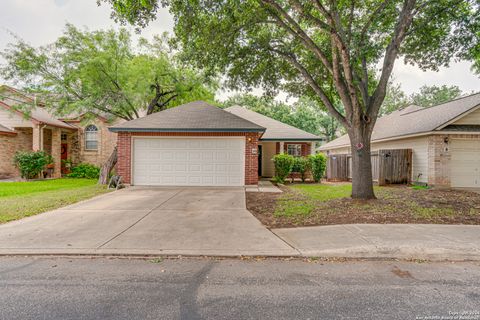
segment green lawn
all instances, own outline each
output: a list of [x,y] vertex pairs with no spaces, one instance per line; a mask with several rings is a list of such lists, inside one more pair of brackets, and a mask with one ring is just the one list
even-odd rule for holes
[[0,183],[0,223],[4,223],[10,221],[19,219],[58,208],[104,193],[109,191],[103,186],[97,185],[97,181],[89,179],[58,179],[54,180],[48,180],[25,182],[8,182]]

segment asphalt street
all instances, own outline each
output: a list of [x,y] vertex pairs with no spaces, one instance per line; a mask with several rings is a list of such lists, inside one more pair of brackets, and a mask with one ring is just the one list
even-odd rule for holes
[[219,319],[442,319],[480,319],[480,262],[450,262],[350,261],[338,262],[290,260],[182,259],[152,259],[64,258],[0,257],[0,319]]

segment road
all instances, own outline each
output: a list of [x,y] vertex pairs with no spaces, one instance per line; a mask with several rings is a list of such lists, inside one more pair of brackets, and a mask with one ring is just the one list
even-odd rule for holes
[[36,258],[0,257],[0,319],[196,319],[424,319],[440,317],[455,319],[454,313],[463,313],[466,317],[456,319],[480,319],[480,262],[435,263],[387,261],[355,261],[339,262],[286,260],[234,260],[197,259],[147,260],[95,258]]

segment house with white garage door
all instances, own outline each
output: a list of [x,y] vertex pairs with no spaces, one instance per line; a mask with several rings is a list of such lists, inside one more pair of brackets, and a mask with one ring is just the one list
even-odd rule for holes
[[259,176],[270,177],[274,174],[272,157],[281,151],[297,156],[305,156],[315,151],[315,142],[323,140],[319,137],[241,107],[232,107],[224,110],[202,101],[196,101],[113,126],[108,129],[117,133],[118,160],[116,170],[126,184],[139,185],[182,186],[240,186],[257,184]]
[[[373,151],[393,149],[412,149],[412,175],[411,180],[439,187],[457,187],[480,188],[480,93],[477,93],[429,108],[412,105],[387,115],[378,119],[373,130],[371,149]],[[329,155],[338,154],[351,154],[350,141],[347,134],[322,146],[318,150]]]

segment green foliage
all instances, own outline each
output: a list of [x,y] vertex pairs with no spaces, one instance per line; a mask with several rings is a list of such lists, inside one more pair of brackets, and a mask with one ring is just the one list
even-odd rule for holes
[[44,169],[46,165],[53,163],[53,159],[50,155],[43,151],[29,152],[25,152],[21,151],[16,153],[13,160],[15,165],[20,171],[22,177],[28,179],[37,178]]
[[285,182],[285,180],[292,171],[294,165],[294,161],[295,161],[294,157],[290,155],[281,153],[283,154],[278,154],[273,157],[273,160],[275,168],[275,176],[274,178],[276,182],[283,183]]
[[100,168],[91,164],[85,163],[81,163],[71,169],[71,174],[70,172],[67,176],[70,178],[82,178],[93,179],[97,179],[99,178]]
[[337,120],[327,113],[322,103],[306,96],[301,97],[299,100],[292,104],[277,101],[269,96],[263,96],[259,97],[251,94],[237,94],[228,98],[222,105],[224,108],[236,105],[239,105],[274,119],[298,128],[310,133],[323,136],[329,141],[335,139],[340,126]]
[[4,79],[21,83],[31,90],[48,106],[61,115],[90,113],[97,114],[108,114],[114,118],[133,119],[139,117],[146,108],[148,114],[195,100],[213,101],[215,92],[218,85],[215,79],[178,60],[177,56],[167,44],[169,40],[165,37],[157,37],[151,42],[141,38],[138,46],[133,46],[130,33],[124,29],[116,31],[112,29],[95,31],[81,30],[68,23],[63,35],[54,42],[37,48],[30,45],[18,37],[1,54],[6,63],[0,68],[0,74]]
[[423,107],[429,107],[441,104],[450,101],[459,97],[462,95],[462,91],[460,90],[458,86],[445,86],[447,85],[439,86],[425,86],[420,87],[420,92],[412,94],[411,98],[412,104],[414,104]]
[[319,182],[321,179],[325,174],[327,159],[327,158],[323,153],[319,153],[314,155],[310,155],[309,158],[311,162],[311,169],[313,178],[315,182]]
[[295,172],[300,173],[301,178],[302,182],[305,182],[306,175],[311,169],[311,162],[309,158],[305,157],[295,157],[294,160],[294,164],[291,172]]

